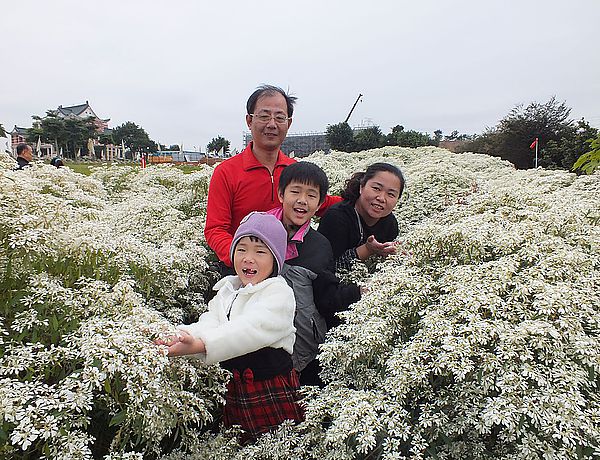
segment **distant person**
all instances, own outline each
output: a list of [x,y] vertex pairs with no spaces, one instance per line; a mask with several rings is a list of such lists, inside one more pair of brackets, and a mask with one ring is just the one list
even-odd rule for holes
[[25,143],[21,143],[16,146],[17,159],[17,163],[18,163],[14,170],[22,170],[32,166],[31,161],[32,163],[33,157],[33,152],[31,146]]
[[354,260],[365,260],[373,255],[387,256],[396,252],[395,240],[399,233],[397,220],[392,212],[402,194],[405,182],[402,172],[396,166],[386,163],[374,163],[368,167],[366,171],[354,174],[346,183],[344,190],[341,194],[344,201],[331,207],[320,221],[318,231],[327,237],[332,247],[337,269],[350,269]]
[[361,298],[361,289],[356,284],[341,284],[335,273],[334,260],[330,244],[326,237],[311,228],[310,220],[326,198],[329,184],[326,174],[318,165],[303,160],[286,167],[281,174],[278,189],[278,196],[282,206],[270,211],[281,220],[288,233],[288,244],[285,258],[286,264],[281,274],[292,288],[296,299],[296,312],[294,324],[296,328],[296,339],[293,356],[294,368],[300,372],[300,385],[325,386],[319,376],[321,368],[316,358],[319,351],[319,345],[324,342],[327,329],[340,323],[335,313],[346,309]]
[[244,218],[233,238],[230,253],[236,275],[223,278],[213,288],[219,292],[208,304],[208,311],[202,314],[196,323],[179,327],[180,335],[155,342],[168,346],[168,356],[176,356],[193,354],[208,364],[218,363],[234,374],[227,385],[223,418],[225,426],[240,425],[244,431],[243,440],[252,440],[260,434],[274,429],[285,420],[302,421],[305,417],[299,403],[299,388],[298,375],[291,363],[296,331],[294,325],[295,303],[293,291],[280,275],[283,267],[287,241],[286,231],[280,221],[273,215],[255,212]]
[[[279,205],[277,194],[280,174],[286,166],[295,162],[280,150],[292,121],[293,108],[296,98],[287,94],[280,88],[269,85],[263,85],[253,92],[246,104],[246,123],[252,134],[252,140],[242,152],[220,163],[213,172],[208,193],[207,215],[204,233],[209,246],[216,254],[220,262],[221,274],[231,273],[232,262],[229,257],[229,250],[233,236],[242,218],[252,211],[267,211]],[[319,215],[332,204],[342,200],[338,197],[327,197],[320,210]]]
[[58,157],[54,157],[50,162],[51,165],[56,167],[57,168],[64,166],[64,163],[62,159]]

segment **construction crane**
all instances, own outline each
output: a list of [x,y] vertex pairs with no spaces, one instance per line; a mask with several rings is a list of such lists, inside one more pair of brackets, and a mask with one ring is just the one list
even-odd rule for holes
[[349,113],[344,122],[345,123],[347,123],[351,115],[360,99],[363,95],[359,93],[359,95],[351,109]]

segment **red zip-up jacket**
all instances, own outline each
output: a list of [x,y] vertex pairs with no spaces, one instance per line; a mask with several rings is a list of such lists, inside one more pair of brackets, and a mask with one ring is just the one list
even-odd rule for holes
[[[208,244],[215,252],[220,260],[231,267],[232,263],[229,257],[229,251],[233,236],[243,218],[252,211],[267,211],[280,205],[278,197],[278,186],[281,173],[286,166],[295,162],[280,150],[272,175],[269,170],[257,160],[252,151],[252,141],[240,154],[221,162],[215,169],[211,178],[208,195],[206,226],[204,232]],[[340,197],[328,195],[320,209],[317,215],[322,215],[328,207],[340,201]]]

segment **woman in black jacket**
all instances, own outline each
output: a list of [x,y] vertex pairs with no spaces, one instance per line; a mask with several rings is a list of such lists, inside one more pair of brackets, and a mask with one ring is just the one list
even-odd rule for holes
[[368,167],[366,171],[354,174],[346,183],[345,189],[341,194],[344,201],[331,207],[321,219],[318,231],[328,238],[331,244],[337,269],[349,269],[354,259],[365,260],[372,255],[386,256],[397,252],[394,240],[398,235],[398,223],[392,212],[404,189],[405,181],[400,169],[388,163],[374,163]]

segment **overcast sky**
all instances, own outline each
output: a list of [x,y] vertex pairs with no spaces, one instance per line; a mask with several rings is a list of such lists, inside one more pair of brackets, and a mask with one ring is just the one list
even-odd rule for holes
[[262,82],[281,86],[299,98],[290,132],[323,132],[327,125],[343,121],[359,93],[365,95],[350,118],[350,125],[375,123],[387,134],[395,124],[430,133],[437,129],[475,134],[496,123],[518,103],[545,102],[554,95],[573,109],[572,118],[584,117],[600,128],[600,60],[598,30],[600,0],[459,0],[384,0],[226,1],[171,0],[167,2],[140,0],[68,1],[1,0],[0,47],[3,58],[0,68],[0,123],[9,131],[15,125],[31,127],[31,115],[42,115],[49,109],[88,102],[100,118],[110,118],[110,128],[131,120],[144,128],[153,140],[168,144],[184,143],[185,150],[202,147],[219,134],[230,140],[233,147],[241,149],[246,99]]

